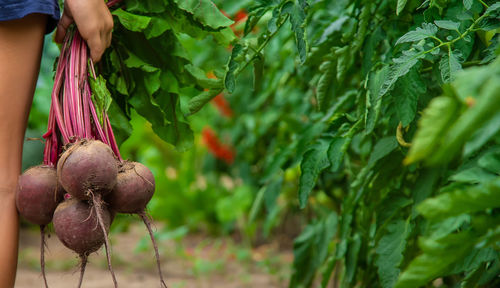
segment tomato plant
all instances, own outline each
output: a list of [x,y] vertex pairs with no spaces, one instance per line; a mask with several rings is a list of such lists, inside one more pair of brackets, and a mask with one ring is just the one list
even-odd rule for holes
[[[500,63],[497,59],[500,4],[496,1],[277,1],[253,1],[244,7],[248,13],[243,35],[234,45],[226,67],[224,83],[235,118],[219,120],[218,128],[230,134],[237,151],[232,173],[261,187],[255,198],[251,216],[261,213],[266,224],[279,221],[280,213],[276,213],[277,198],[282,197],[309,213],[308,223],[294,243],[294,270],[289,287],[327,286],[331,282],[336,287],[429,287],[436,278],[449,287],[496,287],[499,283],[499,195],[498,128],[500,100]],[[291,184],[297,192],[295,199],[285,193]]]

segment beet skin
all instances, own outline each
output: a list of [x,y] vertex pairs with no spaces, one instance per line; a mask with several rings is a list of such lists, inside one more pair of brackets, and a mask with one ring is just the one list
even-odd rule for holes
[[57,170],[57,174],[59,182],[66,191],[74,197],[81,200],[88,200],[92,198],[92,193],[99,193],[103,195],[109,193],[113,188],[116,183],[116,179],[118,172],[118,166],[117,161],[110,147],[100,141],[92,140],[82,140],[73,144],[70,148],[66,150],[58,161]]
[[155,182],[153,174],[147,167],[140,163],[136,162],[124,162],[118,173],[117,182],[112,192],[107,197],[106,202],[110,204],[111,210],[121,213],[139,213],[145,210],[146,206],[153,196],[155,188]]
[[56,172],[55,168],[47,166],[36,166],[25,171],[19,178],[16,196],[16,205],[19,212],[24,218],[34,224],[41,225],[48,225],[52,220],[53,214],[57,206],[63,199],[64,191],[57,183]]
[[[98,223],[98,218],[91,206],[84,201],[80,201],[73,198],[62,202],[57,208],[54,214],[53,220],[55,232],[62,243],[67,247],[80,255],[87,255],[98,250],[105,242],[104,234]],[[110,222],[110,214],[108,209],[102,209],[102,218],[107,232],[109,232]]]

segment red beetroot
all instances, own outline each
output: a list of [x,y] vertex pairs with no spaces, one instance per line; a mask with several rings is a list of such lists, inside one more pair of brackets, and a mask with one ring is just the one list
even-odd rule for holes
[[24,218],[32,223],[39,225],[46,225],[50,223],[54,212],[57,206],[63,199],[64,192],[62,187],[58,186],[56,175],[56,171],[53,167],[45,166],[36,166],[25,171],[19,178],[16,196],[16,203],[18,211]]
[[143,164],[136,162],[132,162],[124,161],[121,166],[117,178],[117,182],[112,192],[107,197],[107,202],[109,203],[112,210],[121,213],[137,214],[140,216],[149,232],[154,249],[160,280],[162,287],[166,287],[162,274],[158,249],[151,226],[151,224],[146,214],[146,206],[153,196],[155,188],[155,181],[152,172]]
[[134,214],[139,213],[145,210],[147,204],[153,196],[155,187],[155,180],[153,174],[147,167],[140,163],[136,162],[131,162],[125,161],[122,165],[119,170],[116,184],[112,192],[107,198],[107,200],[112,210],[121,213],[125,213]]
[[[87,255],[98,250],[104,243],[104,234],[102,230],[98,228],[98,219],[91,206],[85,202],[72,198],[61,203],[55,211],[53,220],[55,232],[58,237],[65,246],[74,251],[80,255]],[[106,232],[109,232],[110,220],[110,214],[107,209],[103,209],[102,218],[106,228]]]
[[75,198],[82,200],[88,200],[92,198],[92,193],[106,194],[111,191],[116,183],[116,179],[118,171],[117,162],[112,150],[109,146],[100,141],[92,140],[79,140],[63,153],[57,164],[57,175],[60,183],[65,190]]
[[[105,242],[107,233],[109,233],[109,229],[111,222],[111,218],[109,210],[105,208],[101,209],[101,215],[97,214],[95,209],[84,201],[80,201],[76,199],[72,198],[65,201],[58,206],[54,214],[53,220],[55,232],[59,239],[65,246],[79,254],[81,261],[81,274],[78,287],[80,287],[82,282],[88,255],[98,250]],[[99,216],[105,229],[99,229]]]
[[[57,174],[59,182],[66,191],[73,197],[80,200],[89,200],[96,214],[98,223],[102,231],[106,231],[106,226],[102,219],[103,207],[102,195],[109,193],[116,183],[118,168],[117,160],[113,151],[109,146],[100,141],[82,139],[72,144],[62,155],[57,164]],[[110,270],[115,287],[118,287],[117,282],[112,268],[110,247],[107,233],[104,233],[104,238],[109,270]]]
[[40,256],[40,263],[42,275],[44,281],[45,287],[48,287],[45,272],[44,256],[45,240],[45,227],[51,222],[55,210],[57,206],[63,199],[64,190],[57,184],[56,169],[49,166],[39,165],[31,168],[25,171],[19,178],[16,196],[16,205],[19,212],[24,218],[30,222],[40,226],[41,239]]

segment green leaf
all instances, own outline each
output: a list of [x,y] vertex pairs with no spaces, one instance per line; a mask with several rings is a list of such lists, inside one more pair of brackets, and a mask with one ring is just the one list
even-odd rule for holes
[[160,72],[159,70],[152,73],[145,73],[144,78],[145,88],[149,95],[153,95],[155,93],[160,89],[161,85],[161,79],[160,81],[161,74],[161,70]]
[[154,126],[159,126],[161,127],[168,124],[165,113],[155,99],[150,95],[148,93],[143,83],[137,83],[136,89],[133,90],[132,93],[135,97],[130,98],[129,102],[138,113],[150,122]]
[[341,48],[336,50],[337,62],[337,72],[336,76],[338,82],[341,83],[344,81],[347,71],[351,64],[353,59],[352,60],[352,55],[350,50],[350,46],[345,46]]
[[383,138],[379,140],[373,149],[373,150],[368,161],[368,165],[372,165],[374,164],[381,159],[388,155],[398,147],[400,145],[398,145],[396,137],[392,136],[388,136]]
[[350,17],[343,15],[345,16],[338,17],[340,18],[334,21],[325,28],[321,36],[317,42],[316,45],[318,45],[322,44],[328,40],[335,32],[339,32],[342,31],[343,26],[349,18]]
[[195,78],[197,84],[203,88],[223,88],[223,85],[221,80],[220,79],[216,79],[208,78],[206,75],[205,71],[191,64],[187,64],[184,66],[189,73]]
[[179,8],[191,14],[195,20],[197,20],[201,24],[209,27],[213,29],[217,29],[227,27],[235,22],[225,16],[216,6],[211,0],[173,0],[174,4],[175,2]]
[[328,103],[329,89],[333,83],[334,79],[335,71],[335,63],[331,60],[326,60],[321,64],[320,69],[322,73],[318,81],[317,86],[316,93],[316,97],[318,104],[318,110],[322,111],[326,108]]
[[500,45],[500,35],[497,34],[497,35],[493,37],[487,45],[489,45],[483,52],[485,56],[484,57],[481,61],[480,64],[487,64],[491,62],[497,58],[497,53],[495,52],[499,49]]
[[482,97],[483,93],[482,90],[485,86],[486,81],[494,77],[498,78],[500,74],[500,62],[497,61],[496,65],[492,63],[486,66],[482,66],[472,67],[462,70],[456,76],[456,80],[452,84],[453,90],[450,94],[454,96],[458,96],[459,99],[465,103],[470,98],[476,99]]
[[230,59],[227,66],[227,73],[226,71],[224,82],[225,86],[229,93],[233,92],[235,88],[235,76],[234,74],[239,65],[236,59],[243,50],[243,46],[239,44],[237,44],[233,47]]
[[500,22],[498,21],[498,17],[500,17],[500,12],[499,14],[498,12],[499,16],[493,16],[487,17],[481,20],[476,26],[479,29],[485,31],[491,31],[500,28]]
[[327,155],[328,150],[330,142],[325,140],[321,140],[316,146],[305,153],[302,160],[300,168],[301,168],[301,172],[299,186],[299,198],[300,208],[305,208],[309,196],[316,183],[318,177],[320,173],[330,165]]
[[272,17],[268,22],[268,26],[267,24],[268,30],[271,34],[272,33],[276,32],[278,28],[277,23],[278,20],[280,15],[281,15],[281,7],[277,7],[273,9],[272,13]]
[[472,9],[471,8],[474,0],[463,0],[463,4],[466,9],[468,10]]
[[427,199],[418,206],[418,211],[425,217],[429,219],[441,219],[459,215],[463,213],[472,213],[478,211],[483,211],[490,208],[500,207],[500,181],[497,179],[487,184],[471,188],[460,189],[450,192],[444,193],[433,198]]
[[194,138],[193,132],[190,127],[188,123],[181,121],[177,119],[169,121],[170,124],[162,126],[154,125],[152,127],[153,131],[163,140],[174,145],[177,150],[181,152],[191,148],[193,144]]
[[157,37],[163,34],[167,31],[171,29],[171,28],[168,22],[165,18],[163,15],[159,17],[152,17],[149,25],[144,31],[144,33],[147,39],[149,39]]
[[399,79],[396,83],[394,91],[391,93],[395,99],[395,105],[397,114],[399,119],[404,127],[405,127],[411,123],[415,117],[417,110],[418,99],[424,94],[426,93],[426,86],[420,77],[420,75],[417,70],[414,68],[404,76]]
[[397,2],[396,15],[399,15],[403,10],[406,5],[407,1],[408,0],[398,0]]
[[497,176],[493,174],[480,167],[474,166],[473,167],[466,169],[463,170],[453,175],[449,178],[450,180],[459,182],[476,184],[477,183],[485,182],[493,179]]
[[470,271],[479,267],[483,263],[491,261],[498,259],[499,254],[496,250],[490,247],[485,248],[475,248],[470,251],[464,258],[457,262],[451,270],[453,274],[464,273],[462,272]]
[[400,219],[394,221],[386,227],[387,232],[379,241],[376,247],[375,253],[377,254],[377,259],[374,264],[378,267],[378,272],[381,284],[383,288],[393,288],[400,272],[399,268],[403,259],[403,254],[406,248],[407,243],[407,239],[412,230],[412,226],[409,220],[405,221],[405,220]]
[[220,89],[209,89],[211,90],[201,92],[201,93],[190,99],[189,103],[188,104],[189,114],[188,116],[198,112],[201,108],[216,96],[222,92],[224,90]]
[[331,142],[327,152],[328,158],[330,162],[331,166],[331,171],[337,171],[342,167],[343,163],[344,156],[347,148],[345,145],[349,143],[348,139],[340,137],[335,137]]
[[405,160],[405,164],[410,164],[424,159],[433,153],[443,136],[443,132],[447,129],[450,124],[457,116],[456,114],[458,106],[455,99],[446,96],[442,96],[433,99],[429,104],[429,105],[423,112],[423,114],[418,123],[418,129],[412,141],[412,145]]
[[365,133],[368,134],[372,132],[376,125],[379,119],[382,106],[382,96],[380,93],[380,91],[384,82],[387,77],[389,70],[389,66],[384,66],[383,68],[375,72],[372,72],[369,74],[368,89],[367,97],[369,97],[366,110],[365,123],[366,129]]
[[423,22],[422,27],[417,27],[416,30],[408,32],[402,36],[396,41],[395,45],[396,45],[407,42],[416,42],[427,38],[432,37],[437,33],[438,29],[435,24],[429,23],[424,23]]
[[290,288],[301,287],[305,287],[309,286],[317,270],[325,260],[328,254],[328,246],[337,231],[338,219],[336,212],[332,212],[318,222],[307,225],[299,236],[294,241],[294,259],[292,275],[289,286]]
[[441,72],[441,76],[444,83],[448,83],[452,82],[455,78],[458,71],[462,69],[462,67],[458,59],[459,53],[461,52],[455,51],[450,51],[442,57],[440,62],[439,63],[440,70]]
[[453,264],[466,255],[474,244],[474,239],[469,232],[464,232],[457,234],[451,234],[445,237],[438,239],[433,239],[425,238],[418,241],[424,253],[416,257],[399,277],[397,282],[394,288],[417,288],[423,286],[433,279],[445,274],[449,270]]
[[498,97],[498,91],[500,91],[500,76],[492,73],[488,79],[485,79],[482,89],[474,105],[465,111],[449,129],[444,136],[440,148],[428,162],[433,165],[447,163],[456,156],[464,144],[471,136],[474,131],[480,127],[494,116],[500,108],[500,97]]
[[321,287],[322,288],[327,288],[330,281],[330,279],[336,266],[337,262],[337,258],[332,255],[327,259],[325,267],[326,266],[322,274]]
[[196,39],[202,40],[207,38],[207,36],[212,36],[219,45],[227,47],[230,44],[236,39],[236,37],[230,28],[222,28],[215,30],[207,26],[203,26],[198,22],[193,20],[192,16],[184,11],[179,9],[169,9],[165,14],[165,19],[168,23],[171,28],[177,35],[182,34],[186,34]]
[[478,159],[477,163],[479,167],[483,168],[489,171],[498,175],[500,175],[500,151],[499,151],[495,149],[486,153]]
[[277,178],[270,182],[266,187],[264,196],[264,200],[267,211],[269,211],[273,210],[276,205],[276,201],[281,192],[283,181],[283,177],[277,177]]
[[305,62],[306,58],[307,48],[307,44],[305,36],[305,31],[306,11],[305,11],[308,6],[306,0],[298,0],[298,3],[288,2],[282,7],[282,12],[288,12],[290,16],[290,20],[292,31],[294,32],[296,45],[298,51],[301,64]]
[[378,206],[375,211],[377,216],[376,220],[376,224],[379,230],[377,230],[377,236],[385,234],[385,227],[390,223],[394,222],[395,216],[399,214],[397,213],[404,208],[412,204],[414,200],[408,199],[410,198],[398,196],[394,194],[389,194],[390,196],[385,198]]
[[[154,126],[161,127],[170,123],[167,119],[167,115],[153,95],[149,94],[146,88],[146,82],[143,78],[142,81],[137,81],[134,89],[130,91],[130,94],[134,96],[129,99],[129,103],[137,112],[137,113],[146,119]],[[136,78],[140,79],[140,76],[143,76],[140,70],[134,69],[131,74]]]
[[464,157],[468,157],[479,150],[481,148],[495,135],[500,131],[500,125],[497,124],[500,123],[500,112],[491,119],[484,125],[473,134],[471,139],[466,143],[464,149],[464,154],[463,152]]
[[434,22],[437,27],[448,30],[453,30],[455,31],[459,29],[460,23],[449,20],[435,20]]
[[89,80],[92,92],[92,101],[95,106],[97,115],[99,119],[101,126],[104,125],[103,116],[108,110],[111,104],[112,100],[111,94],[107,88],[106,81],[101,74],[95,79],[89,76]]
[[484,14],[486,15],[490,15],[496,12],[500,11],[500,3],[497,2],[493,4],[488,7]]
[[[248,17],[244,28],[244,36],[248,35],[254,28],[257,24],[263,15],[271,9],[274,7],[264,5],[267,3],[263,2],[265,3],[249,9]],[[274,20],[269,20],[272,21]],[[273,25],[272,23],[271,26]]]
[[142,71],[147,72],[154,72],[159,70],[155,67],[145,62],[133,53],[129,52],[128,54],[129,56],[124,62],[125,65],[130,68],[140,68]]
[[249,214],[249,218],[248,223],[250,223],[250,224],[254,222],[257,216],[261,209],[264,198],[265,192],[265,187],[262,187],[258,192],[254,200],[251,208]]
[[413,50],[405,51],[404,50],[403,55],[398,58],[393,59],[394,64],[390,66],[390,69],[388,73],[387,77],[384,82],[380,89],[379,96],[382,96],[392,89],[397,80],[401,77],[407,74],[411,69],[413,67],[420,61],[418,60],[425,56],[425,53],[421,52],[417,52]]
[[167,5],[164,0],[125,0],[124,2],[127,10],[132,12],[149,13],[160,13],[164,12],[167,6]]
[[120,22],[126,29],[137,32],[141,32],[147,28],[151,20],[151,18],[147,16],[138,15],[130,13],[119,8],[112,12],[113,15],[117,16]]
[[356,272],[358,269],[357,263],[358,264],[359,253],[362,245],[362,241],[360,233],[356,233],[352,238],[351,242],[348,247],[347,253],[345,259],[345,276],[343,280],[343,287],[348,287],[348,284],[352,284],[355,278]]
[[128,117],[126,115],[122,110],[116,103],[116,101],[112,101],[109,107],[108,112],[109,117],[112,127],[115,138],[118,144],[119,145],[125,141],[132,133],[132,126],[129,121]]

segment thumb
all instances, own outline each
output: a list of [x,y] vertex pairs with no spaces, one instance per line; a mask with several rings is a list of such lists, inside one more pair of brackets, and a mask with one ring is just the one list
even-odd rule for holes
[[55,35],[55,41],[58,43],[62,43],[66,34],[67,28],[68,30],[69,25],[73,23],[74,19],[70,16],[65,12],[64,12],[61,18],[58,23],[57,28]]

